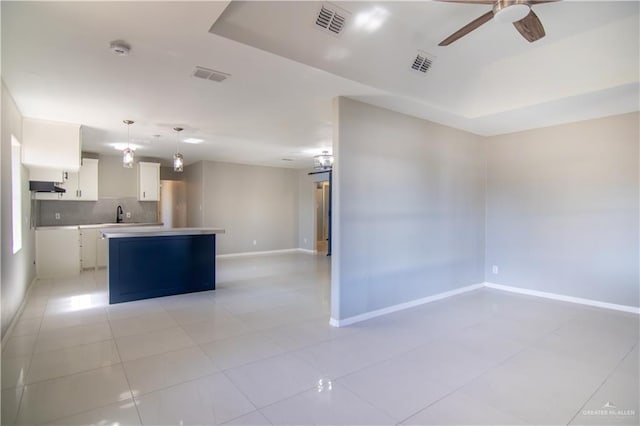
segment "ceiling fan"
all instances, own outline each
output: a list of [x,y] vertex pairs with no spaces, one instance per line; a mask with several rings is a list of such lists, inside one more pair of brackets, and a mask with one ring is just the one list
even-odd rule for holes
[[471,32],[492,19],[502,22],[512,22],[515,27],[522,36],[529,42],[533,42],[542,38],[545,36],[545,31],[541,22],[532,9],[532,5],[554,2],[561,0],[436,0],[443,2],[474,4],[483,4],[492,5],[492,10],[479,17],[463,27],[439,43],[439,46],[447,46],[457,40]]

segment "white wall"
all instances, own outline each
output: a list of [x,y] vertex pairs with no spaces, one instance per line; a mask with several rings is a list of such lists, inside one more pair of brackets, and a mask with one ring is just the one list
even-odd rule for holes
[[[487,223],[486,280],[500,284],[631,306],[640,306],[639,212],[639,113],[628,114],[487,138]],[[498,275],[492,273],[492,265],[498,265]]]
[[338,98],[337,103],[336,135],[334,139],[334,222],[332,268],[332,317],[339,320],[484,281],[485,165],[483,138],[475,135],[345,98]]
[[24,299],[27,288],[35,276],[34,256],[34,233],[30,228],[29,220],[31,203],[28,188],[28,170],[22,166],[22,213],[23,217],[22,226],[22,249],[13,255],[12,246],[12,214],[11,161],[11,134],[22,142],[22,117],[11,95],[2,81],[1,93],[2,97],[1,165],[0,167],[1,179],[0,195],[1,201],[0,219],[1,225],[0,229],[1,241],[1,311],[1,332],[3,337]]

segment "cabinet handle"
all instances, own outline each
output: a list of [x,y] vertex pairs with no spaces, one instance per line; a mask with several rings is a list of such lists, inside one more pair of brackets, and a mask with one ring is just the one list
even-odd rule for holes
[[81,199],[82,195],[82,190],[79,190],[79,196]]
[[147,192],[143,191],[143,198],[146,198],[146,193]]

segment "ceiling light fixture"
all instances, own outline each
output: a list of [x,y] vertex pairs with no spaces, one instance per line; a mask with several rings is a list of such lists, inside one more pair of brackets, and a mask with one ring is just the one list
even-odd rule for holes
[[203,140],[202,139],[194,138],[187,138],[182,140],[182,142],[188,143],[191,144],[198,144],[203,142]]
[[174,127],[173,129],[176,133],[176,152],[173,157],[173,161],[174,169],[175,172],[183,172],[184,164],[184,160],[183,155],[179,152],[178,148],[179,140],[179,133],[184,129],[180,127]]
[[314,156],[314,170],[327,170],[331,169],[334,161],[333,155],[332,155],[327,151],[323,151],[322,154]]
[[369,32],[373,32],[379,29],[383,24],[386,20],[389,14],[388,10],[378,6],[377,6],[372,9],[367,11],[361,12],[356,15],[354,22],[355,27],[358,28],[363,29]]
[[511,23],[519,21],[528,15],[531,9],[529,5],[526,1],[522,0],[511,1],[507,0],[499,0],[494,6],[493,10],[494,18],[497,22],[504,23]]
[[123,123],[127,125],[127,147],[123,151],[123,168],[132,168],[134,161],[134,152],[130,146],[130,125],[135,123],[131,120],[123,120]]

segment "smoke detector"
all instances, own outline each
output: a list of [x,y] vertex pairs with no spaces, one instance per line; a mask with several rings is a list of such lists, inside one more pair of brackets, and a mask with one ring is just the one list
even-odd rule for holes
[[129,44],[121,40],[115,40],[117,41],[112,41],[110,44],[110,50],[111,50],[113,54],[120,56],[128,56],[131,48]]

